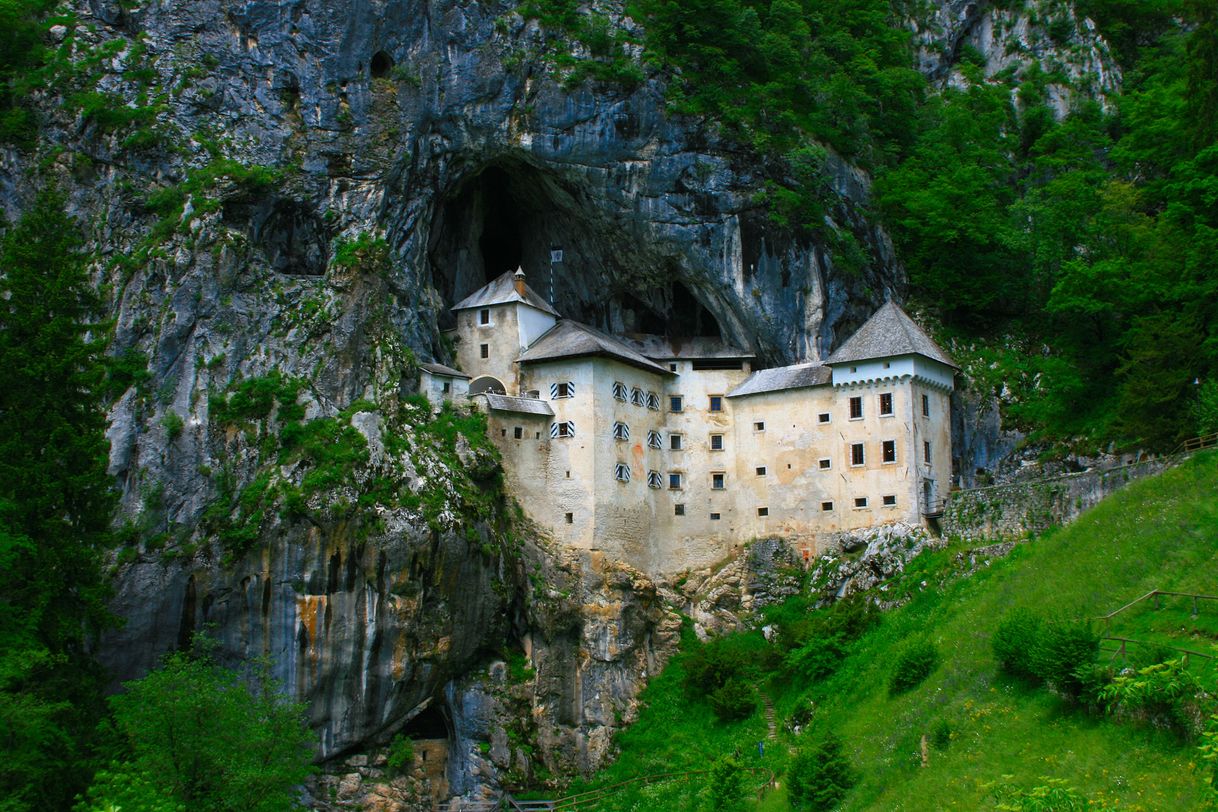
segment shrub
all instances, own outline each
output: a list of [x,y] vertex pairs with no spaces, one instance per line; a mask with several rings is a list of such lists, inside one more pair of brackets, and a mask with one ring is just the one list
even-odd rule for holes
[[1207,697],[1198,678],[1188,671],[1183,658],[1169,660],[1139,669],[1132,673],[1118,675],[1098,694],[1108,710],[1113,715],[1127,715],[1173,729],[1184,735],[1194,735],[1200,732],[1203,716],[1201,707]]
[[717,689],[709,695],[708,700],[717,717],[724,722],[736,721],[749,717],[755,711],[758,698],[756,690],[742,678],[732,677],[721,687]]
[[391,776],[400,776],[408,773],[414,762],[415,754],[412,740],[405,734],[400,733],[391,741],[387,755],[387,767]]
[[992,648],[1001,669],[1011,675],[1032,680],[1038,679],[1034,661],[1034,654],[1043,626],[1042,619],[1029,610],[1021,608],[1008,613],[997,627],[992,642]]
[[759,635],[733,635],[713,640],[691,651],[685,660],[685,687],[692,699],[708,696],[724,686],[733,678],[751,679],[759,674],[759,670],[769,655],[769,647]]
[[794,675],[809,681],[817,681],[830,675],[835,671],[845,654],[843,642],[837,635],[823,638],[813,638],[802,646],[789,652],[785,659],[786,668]]
[[743,779],[743,772],[739,763],[731,756],[723,756],[715,761],[711,768],[709,781],[705,793],[707,805],[712,812],[726,812],[740,808],[744,792]]
[[803,810],[830,810],[836,807],[849,790],[857,781],[858,776],[842,751],[842,743],[836,735],[830,733],[814,748],[801,749],[792,760],[788,773],[788,795],[793,808]]
[[1099,648],[1099,638],[1087,623],[1061,621],[1044,625],[1039,639],[1033,649],[1034,668],[1036,676],[1067,697],[1078,698],[1084,686],[1085,671],[1095,662]]
[[917,641],[905,648],[897,658],[889,684],[889,693],[894,695],[910,690],[918,685],[935,670],[939,662],[939,654],[937,648],[931,641]]
[[167,411],[164,415],[161,422],[166,431],[168,439],[171,442],[177,439],[182,433],[184,426],[183,418],[174,411]]
[[1005,812],[1080,812],[1091,809],[1104,808],[1094,804],[1075,789],[1067,785],[1063,780],[1042,778],[1045,783],[1028,789],[1017,787],[1011,783],[1012,776],[1003,776],[1003,781],[992,788],[992,795],[997,802],[996,808]]
[[931,733],[930,740],[931,744],[938,750],[942,751],[947,749],[950,744],[954,734],[954,730],[950,722],[944,719],[939,721],[935,726]]

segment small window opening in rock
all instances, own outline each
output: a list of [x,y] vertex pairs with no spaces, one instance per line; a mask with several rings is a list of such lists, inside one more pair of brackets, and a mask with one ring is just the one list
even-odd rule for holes
[[373,78],[382,78],[387,77],[394,66],[394,60],[389,54],[382,50],[377,52],[372,56],[371,63],[371,74]]
[[573,523],[573,513],[567,512],[565,515],[565,521],[568,525]]

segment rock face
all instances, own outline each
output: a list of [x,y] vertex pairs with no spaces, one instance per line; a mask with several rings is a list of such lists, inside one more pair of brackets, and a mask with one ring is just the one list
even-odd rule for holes
[[820,595],[822,605],[863,592],[874,591],[875,600],[883,608],[900,604],[907,597],[902,595],[886,595],[886,583],[900,574],[908,563],[918,555],[943,543],[929,535],[925,529],[908,525],[892,524],[856,531],[844,531],[829,543],[838,548],[836,552],[824,552],[814,564],[809,578],[812,591]]
[[[137,677],[198,630],[209,631],[227,662],[266,655],[291,695],[308,701],[321,761],[343,771],[334,791],[350,798],[425,791],[414,785],[378,790],[378,765],[359,761],[401,732],[443,745],[449,792],[477,798],[499,784],[591,771],[609,755],[612,731],[633,718],[635,695],[675,646],[678,624],[667,604],[695,609],[705,630],[725,627],[751,606],[789,593],[798,561],[778,542],[758,542],[746,558],[680,586],[657,585],[608,560],[572,557],[515,528],[509,504],[495,498],[495,465],[458,447],[462,466],[417,451],[438,441],[421,425],[391,427],[390,415],[411,391],[416,360],[451,358],[442,333],[451,303],[517,263],[570,316],[617,331],[673,326],[679,333],[718,333],[771,363],[820,358],[885,298],[901,296],[905,278],[884,232],[867,218],[868,177],[830,154],[825,172],[836,196],[831,227],[850,230],[869,261],[861,274],[837,274],[832,248],[771,229],[754,196],[773,168],[740,154],[702,123],[667,116],[663,81],[564,88],[544,55],[564,46],[504,0],[172,0],[156,3],[74,0],[75,20],[47,34],[82,70],[47,89],[39,101],[46,126],[36,150],[0,152],[0,207],[11,221],[47,180],[61,184],[98,254],[95,274],[115,324],[111,351],[131,379],[110,410],[111,465],[133,541],[119,560],[115,609],[127,620],[100,652],[119,680]],[[311,468],[271,429],[279,418],[222,421],[216,412],[244,382],[269,380],[271,372],[302,387],[277,407],[364,438],[314,444]],[[944,0],[922,28],[927,53],[953,54],[965,40],[982,43],[1006,13]],[[360,452],[325,495],[309,495],[307,481],[343,448]],[[132,120],[117,124],[60,101],[80,91],[99,92]],[[230,555],[217,547],[215,522],[245,543]],[[598,3],[617,25],[629,27],[617,2]],[[950,59],[927,60],[927,71],[947,77]],[[449,487],[457,479],[479,499],[466,499]]]

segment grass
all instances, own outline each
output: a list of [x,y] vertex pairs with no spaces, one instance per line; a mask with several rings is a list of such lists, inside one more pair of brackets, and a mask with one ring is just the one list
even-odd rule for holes
[[[1091,799],[1127,810],[1201,808],[1204,796],[1201,777],[1193,771],[1197,747],[1164,731],[1085,714],[1047,691],[1010,680],[997,672],[990,646],[995,626],[1011,608],[1024,606],[1048,616],[1098,617],[1153,589],[1209,593],[1218,566],[1218,454],[1200,455],[1160,476],[1131,484],[1065,528],[1044,534],[972,576],[952,579],[936,588],[959,548],[937,551],[917,559],[897,588],[915,590],[923,579],[932,584],[854,643],[835,674],[815,684],[800,684],[776,674],[765,687],[774,701],[780,722],[811,701],[816,709],[804,741],[832,728],[842,737],[861,778],[841,808],[920,810],[994,808],[991,785],[1003,781],[1026,789],[1059,778]],[[719,724],[705,701],[691,701],[684,692],[681,654],[643,692],[640,720],[617,737],[621,755],[613,765],[573,790],[612,783],[644,773],[706,768],[716,757],[739,749],[747,765],[765,765],[781,773],[798,738],[784,731],[759,759],[755,745],[766,733],[761,711],[736,724]],[[1202,602],[1198,619],[1191,618],[1191,603],[1180,599],[1155,612],[1150,604],[1120,615],[1111,633],[1204,651],[1210,650],[1218,623],[1218,603]],[[622,789],[599,810],[697,809],[697,783]],[[892,696],[887,689],[895,657],[916,637],[936,644],[941,662],[925,681],[906,693]],[[920,738],[938,730],[947,745],[930,748],[927,767],[921,766]],[[751,806],[765,810],[787,809],[782,786]],[[1213,668],[1205,662],[1198,673],[1213,686]]]

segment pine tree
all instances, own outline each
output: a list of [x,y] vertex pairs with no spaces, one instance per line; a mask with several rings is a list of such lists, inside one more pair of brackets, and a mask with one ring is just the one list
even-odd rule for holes
[[97,304],[89,286],[79,230],[63,210],[63,200],[52,190],[42,192],[27,213],[6,233],[0,246],[0,364],[5,379],[0,391],[0,565],[5,576],[0,582],[0,729],[5,730],[0,768],[0,810],[66,808],[83,775],[78,760],[83,757],[79,744],[93,728],[100,711],[100,672],[89,655],[89,642],[109,620],[101,558],[108,541],[114,498],[106,472],[108,449],[99,393],[103,378],[99,344],[90,336],[89,316]]

